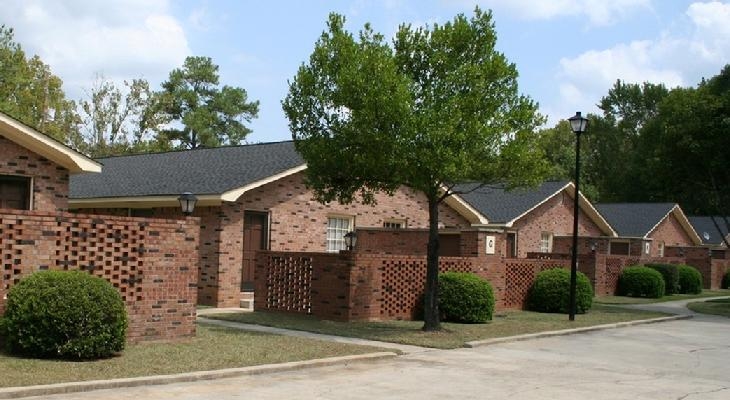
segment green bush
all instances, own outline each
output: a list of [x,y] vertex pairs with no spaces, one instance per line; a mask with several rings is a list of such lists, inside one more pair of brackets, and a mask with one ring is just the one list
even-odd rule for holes
[[[540,272],[536,277],[530,290],[528,296],[527,307],[531,310],[540,312],[557,313],[569,313],[570,281],[570,271],[564,268],[555,268]],[[576,278],[576,313],[584,313],[591,308],[593,297],[593,289],[587,276],[578,271]]]
[[661,298],[665,292],[665,282],[661,274],[657,270],[643,266],[634,266],[625,269],[619,277],[618,292],[619,295],[635,297],[640,297]]
[[730,271],[726,271],[726,272],[723,277],[721,285],[722,290],[723,289],[729,289],[730,287]]
[[665,290],[664,294],[669,295],[674,294],[679,292],[679,274],[677,265],[667,264],[646,264],[645,266],[649,268],[653,269],[657,271],[662,275],[664,282],[665,286]]
[[698,294],[702,292],[702,287],[703,281],[701,273],[693,267],[688,265],[678,265],[679,279],[679,289],[678,293],[685,294]]
[[446,272],[439,275],[439,309],[443,320],[464,323],[484,323],[492,319],[495,303],[492,287],[489,282],[473,274],[469,273]]
[[127,316],[123,300],[115,288],[106,280],[78,271],[41,271],[28,276],[9,290],[3,324],[5,344],[10,352],[30,357],[76,359],[94,359],[108,357],[124,348],[127,323]]

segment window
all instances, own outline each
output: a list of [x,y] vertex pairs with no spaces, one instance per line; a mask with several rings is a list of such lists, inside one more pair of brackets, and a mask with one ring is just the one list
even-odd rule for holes
[[403,229],[407,226],[405,220],[388,220],[383,223],[383,227],[385,228],[392,229]]
[[629,243],[627,242],[610,242],[609,254],[613,255],[629,255]]
[[15,176],[0,176],[0,208],[11,209],[29,210],[31,202],[30,199],[30,194],[31,180],[29,177]]
[[542,232],[540,242],[540,252],[547,253],[552,252],[552,241],[553,237],[552,233],[548,232]]
[[665,250],[664,242],[659,242],[658,245],[658,257],[664,257],[664,248]]
[[328,220],[326,240],[326,252],[337,252],[341,250],[346,250],[344,235],[352,230],[353,221],[351,217],[329,217]]

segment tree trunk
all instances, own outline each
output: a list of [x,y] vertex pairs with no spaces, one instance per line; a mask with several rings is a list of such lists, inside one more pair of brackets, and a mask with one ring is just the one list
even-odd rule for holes
[[434,193],[428,194],[429,216],[429,239],[427,249],[427,269],[424,299],[424,325],[422,329],[425,331],[436,331],[441,329],[440,325],[438,303],[438,269],[439,247],[438,224],[438,211],[439,201],[438,194],[435,190]]

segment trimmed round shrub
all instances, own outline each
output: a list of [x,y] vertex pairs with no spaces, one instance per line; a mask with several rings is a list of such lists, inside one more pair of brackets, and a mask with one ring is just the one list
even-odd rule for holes
[[[563,268],[554,268],[538,273],[529,292],[527,304],[528,309],[534,311],[550,313],[569,313],[570,304],[570,270]],[[593,290],[589,280],[585,274],[577,271],[576,282],[576,313],[584,313],[591,308],[593,297]]]
[[3,325],[6,346],[10,352],[21,355],[42,358],[57,358],[82,360],[108,357],[124,349],[127,325],[127,316],[123,300],[115,288],[105,280],[80,271],[41,271],[28,276],[12,287],[8,293]]
[[686,265],[678,265],[679,283],[679,293],[684,294],[698,294],[702,292],[702,276],[700,272],[692,266]]
[[643,266],[635,266],[624,269],[619,278],[618,289],[618,294],[623,296],[638,297],[661,298],[665,292],[665,282],[661,274],[654,269]]
[[665,290],[664,294],[669,295],[679,293],[679,274],[677,265],[669,264],[646,264],[645,266],[649,268],[653,269],[657,271],[661,274],[664,281],[665,286]]
[[462,323],[484,323],[492,319],[495,303],[492,287],[489,282],[472,273],[445,272],[439,275],[439,309],[443,320]]
[[724,275],[721,284],[721,288],[724,289],[729,289],[730,287],[730,271],[727,271]]

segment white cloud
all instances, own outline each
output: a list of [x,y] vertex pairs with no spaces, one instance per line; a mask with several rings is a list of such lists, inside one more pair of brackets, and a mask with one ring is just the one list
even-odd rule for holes
[[546,20],[561,17],[586,17],[590,26],[604,26],[612,24],[639,10],[651,8],[651,0],[483,0],[479,2],[483,7],[511,13],[512,17],[529,20]]
[[[710,77],[716,75],[730,58],[730,5],[712,1],[711,3],[695,3],[689,6],[686,12],[688,29],[678,32],[667,31],[655,39],[618,44],[608,49],[587,51],[575,57],[561,59],[557,78],[560,96],[559,105],[550,104],[543,110],[558,109],[582,109],[591,112],[597,112],[596,103],[604,96],[617,79],[633,83],[651,82],[664,84],[669,87],[684,86],[695,86],[702,77]],[[551,115],[551,122],[555,122],[555,116]]]
[[170,70],[181,65],[185,57],[191,53],[185,34],[179,21],[172,16],[166,0],[69,0],[65,1],[43,0],[9,0],[4,2],[0,22],[14,28],[16,32],[16,39],[28,54],[38,54],[45,63],[50,65],[53,72],[64,80],[64,86],[68,96],[72,98],[80,98],[83,88],[88,88],[97,72],[115,81],[143,77],[153,82],[164,80]]

